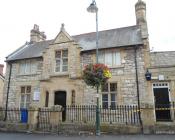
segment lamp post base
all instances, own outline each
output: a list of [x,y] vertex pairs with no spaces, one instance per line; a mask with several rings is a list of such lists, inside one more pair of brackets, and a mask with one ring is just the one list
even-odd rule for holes
[[[100,136],[100,110],[99,103],[99,99],[97,96],[97,101],[96,114],[96,135],[99,136]],[[98,86],[97,89],[97,94],[99,94],[98,91]]]

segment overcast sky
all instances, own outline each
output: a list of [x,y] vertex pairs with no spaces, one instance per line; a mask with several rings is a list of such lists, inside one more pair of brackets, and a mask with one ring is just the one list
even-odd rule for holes
[[[25,42],[30,40],[30,31],[33,27],[34,24],[38,24],[40,26],[40,30],[45,32],[47,36],[47,39],[52,39],[56,37],[60,30],[61,23],[64,23],[66,31],[71,35],[75,35],[83,33],[95,31],[95,15],[87,12],[86,9],[93,0],[0,0],[0,40],[1,44],[0,48],[0,63],[4,63],[6,56],[24,44]],[[175,0],[145,0],[147,5],[147,17],[149,33],[150,45],[151,49],[153,47],[155,51],[166,51],[175,50]],[[135,4],[138,0],[96,0],[97,5],[99,9],[99,30],[103,30],[122,27],[135,25]]]

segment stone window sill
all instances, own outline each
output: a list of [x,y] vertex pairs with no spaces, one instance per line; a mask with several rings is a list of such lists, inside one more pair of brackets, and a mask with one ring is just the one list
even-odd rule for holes
[[114,66],[109,66],[110,69],[113,69],[124,68],[124,67],[123,63],[122,65]]
[[68,76],[70,74],[67,72],[60,72],[58,73],[54,73],[50,75],[51,77],[60,76]]
[[38,75],[40,74],[34,73],[30,73],[28,74],[17,74],[17,76],[29,76]]

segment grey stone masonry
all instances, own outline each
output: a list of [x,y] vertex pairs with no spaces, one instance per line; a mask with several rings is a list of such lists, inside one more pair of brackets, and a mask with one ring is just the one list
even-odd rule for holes
[[[28,74],[24,75],[19,74],[19,67],[20,61],[15,61],[17,62],[12,63],[11,75],[10,80],[9,90],[8,107],[19,107],[20,103],[20,87],[23,86],[31,86],[31,101],[32,101],[34,89],[37,87],[39,88],[40,87],[39,80],[41,76],[42,63],[41,59],[35,59],[35,60],[37,63],[37,68],[36,72],[32,74]],[[9,79],[10,66],[7,62],[6,76],[7,75],[5,80],[4,93],[4,100],[3,104],[5,107],[7,95],[7,91]],[[32,103],[35,104],[34,100]]]
[[[121,54],[124,54],[123,61],[121,65],[121,66],[110,68],[111,72],[112,72],[112,76],[109,80],[109,82],[116,83],[117,83],[117,91],[116,96],[117,102],[118,104],[137,105],[138,101],[137,92],[136,75],[135,60],[135,53],[134,48],[127,48],[121,50]],[[143,47],[141,47],[137,49],[136,55],[137,65],[138,74],[139,92],[141,97],[141,101],[145,99],[147,95],[146,93],[146,89],[145,84],[146,86],[144,74],[145,74],[145,63],[143,57],[144,59],[144,51]],[[84,94],[84,103],[87,104],[93,104],[95,103],[95,99],[96,89],[93,89],[89,87],[85,87]],[[82,56],[81,61],[82,65],[85,65],[93,62],[93,53],[84,53]]]

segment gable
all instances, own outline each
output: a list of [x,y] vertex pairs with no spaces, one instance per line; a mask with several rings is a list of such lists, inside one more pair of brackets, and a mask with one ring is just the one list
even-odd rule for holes
[[53,43],[60,43],[67,42],[71,41],[70,37],[67,36],[64,32],[60,32],[56,38],[55,39]]
[[53,44],[63,43],[66,42],[73,41],[72,37],[66,32],[64,28],[64,24],[63,23],[61,29],[59,33],[56,37],[53,42]]

